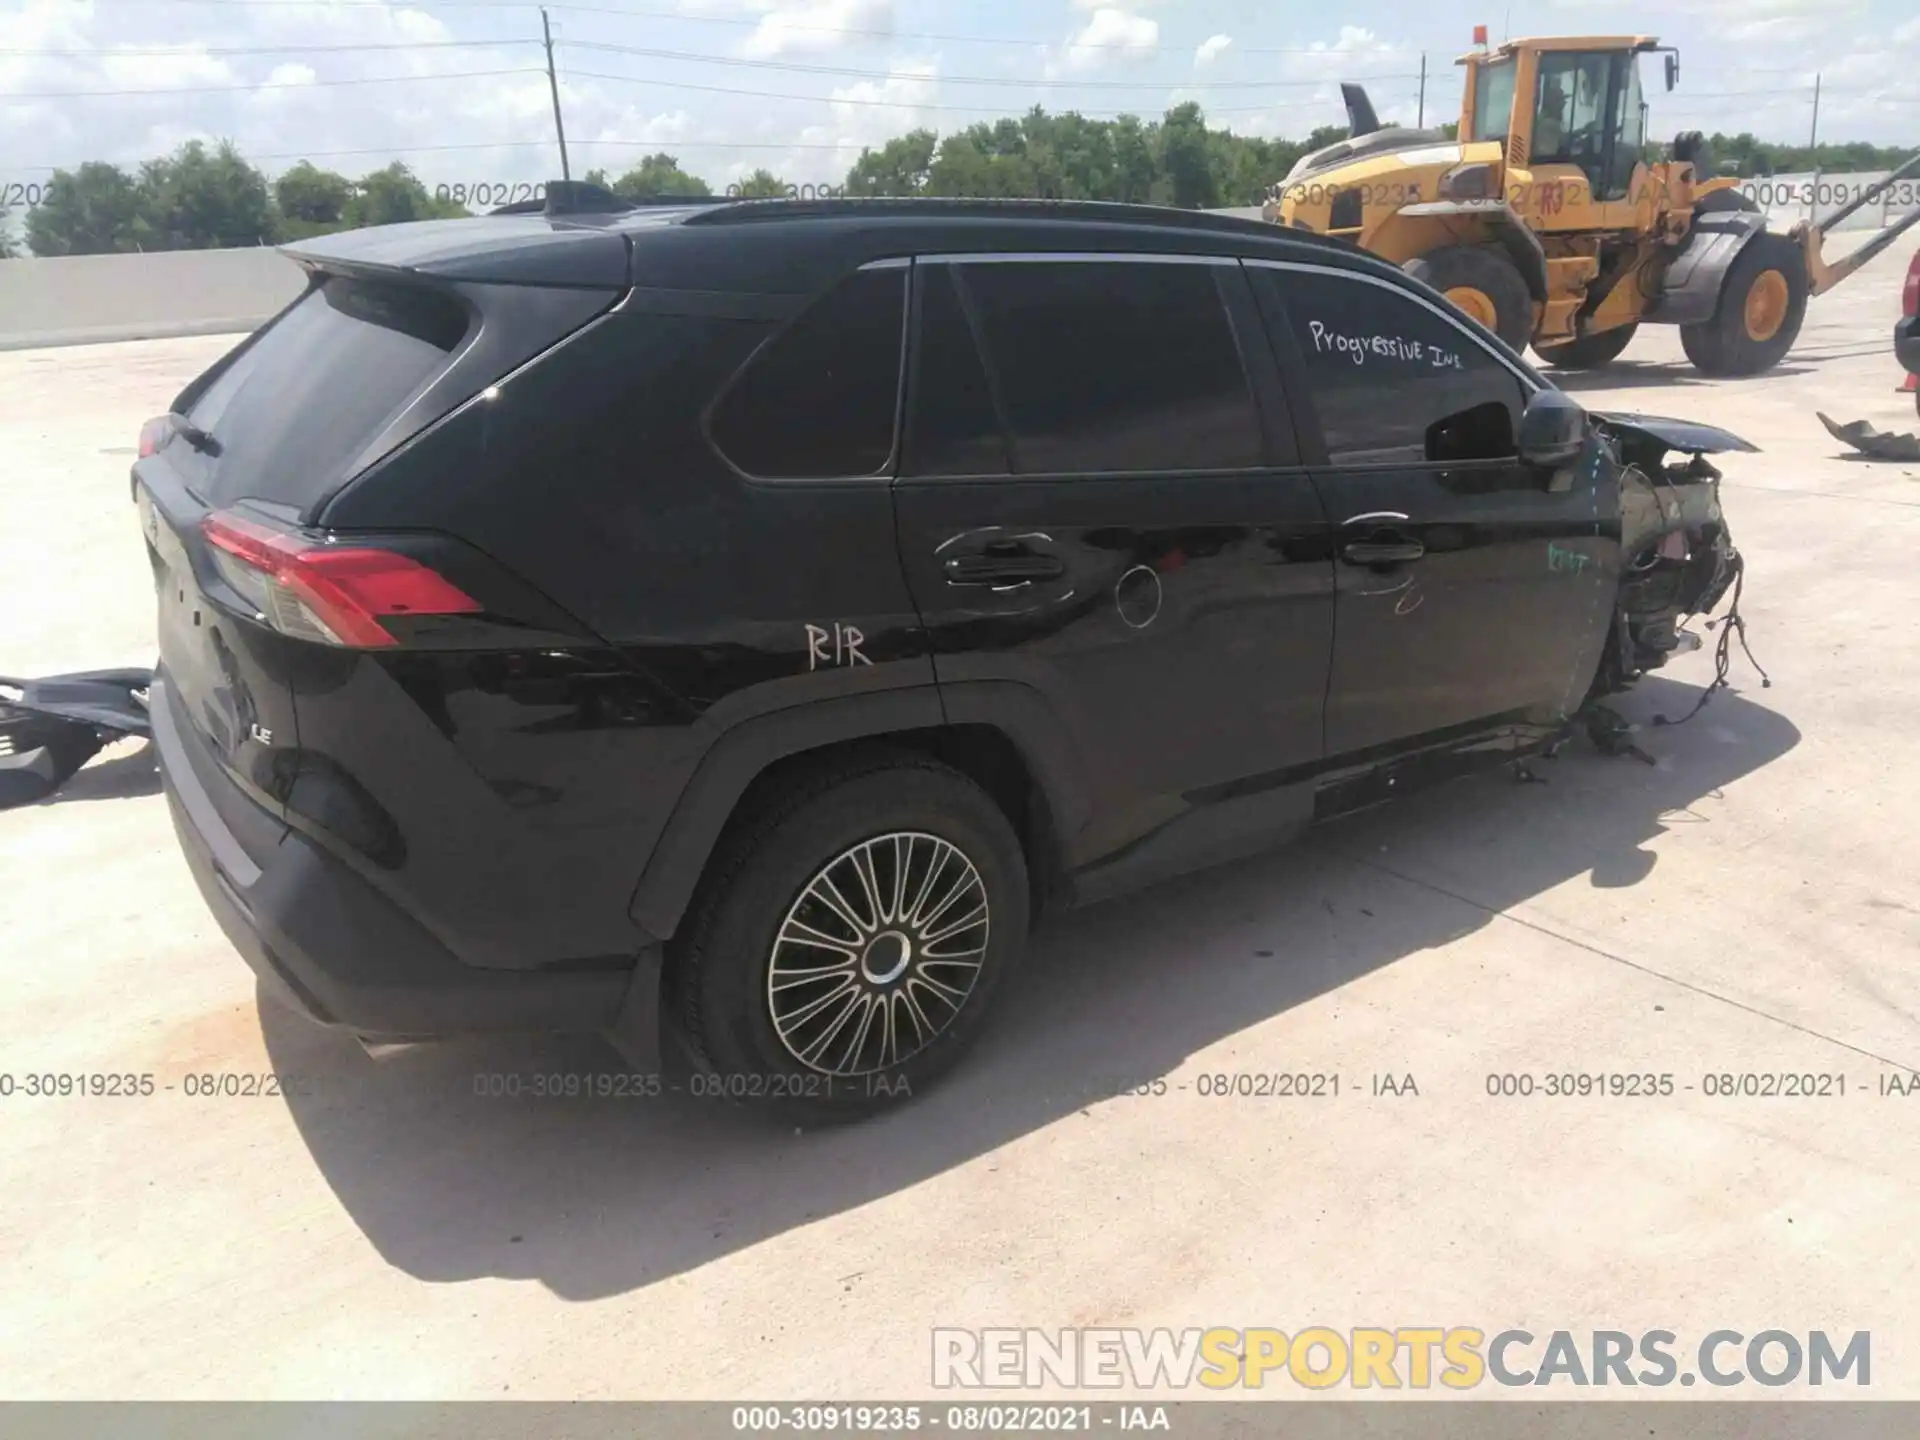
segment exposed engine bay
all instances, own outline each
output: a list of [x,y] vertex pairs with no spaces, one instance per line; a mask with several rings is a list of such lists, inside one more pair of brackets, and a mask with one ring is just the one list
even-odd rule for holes
[[1710,614],[1731,591],[1734,600],[1726,616],[1707,625],[1720,627],[1715,679],[1693,713],[1725,682],[1730,641],[1737,634],[1745,650],[1744,626],[1738,608],[1744,561],[1730,537],[1720,498],[1721,471],[1705,456],[1730,451],[1755,453],[1758,447],[1715,427],[1630,414],[1597,414],[1594,421],[1619,458],[1622,574],[1615,620],[1590,699],[1624,690],[1646,673],[1664,666],[1672,654],[1700,647],[1700,637],[1682,628],[1690,617]]

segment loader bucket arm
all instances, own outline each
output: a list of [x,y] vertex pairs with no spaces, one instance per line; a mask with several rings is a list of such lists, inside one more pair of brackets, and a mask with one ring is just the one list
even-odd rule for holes
[[1840,222],[1876,200],[1898,181],[1920,172],[1920,154],[1916,154],[1882,181],[1870,187],[1846,205],[1815,222],[1802,221],[1793,227],[1789,235],[1801,247],[1806,261],[1811,293],[1816,296],[1826,293],[1893,245],[1900,237],[1920,223],[1920,206],[1916,206],[1869,241],[1848,255],[1830,262],[1822,254],[1825,237]]

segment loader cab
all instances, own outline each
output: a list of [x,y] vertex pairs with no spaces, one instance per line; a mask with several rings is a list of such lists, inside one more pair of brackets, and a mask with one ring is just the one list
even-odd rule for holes
[[[1647,187],[1636,181],[1645,159],[1647,110],[1639,67],[1642,54],[1660,48],[1652,37],[1596,37],[1512,42],[1461,57],[1467,73],[1460,133],[1464,142],[1497,142],[1506,163],[1509,201],[1532,228],[1549,231],[1632,226],[1634,199]],[[1668,61],[1669,84],[1677,74],[1677,64]]]

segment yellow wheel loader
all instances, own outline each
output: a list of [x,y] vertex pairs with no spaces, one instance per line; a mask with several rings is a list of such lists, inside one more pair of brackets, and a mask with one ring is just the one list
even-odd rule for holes
[[1667,161],[1649,162],[1640,56],[1661,54],[1667,90],[1679,81],[1679,52],[1646,36],[1525,39],[1488,47],[1483,26],[1463,58],[1466,80],[1457,139],[1441,132],[1382,127],[1363,88],[1343,84],[1350,136],[1305,157],[1271,192],[1262,213],[1276,223],[1350,239],[1422,279],[1518,351],[1530,343],[1543,361],[1563,368],[1595,368],[1619,356],[1641,323],[1678,324],[1684,350],[1697,369],[1711,375],[1750,375],[1769,369],[1786,354],[1800,331],[1808,298],[1834,286],[1920,221],[1920,207],[1841,260],[1826,261],[1821,242],[1835,224],[1920,168],[1920,155],[1836,213],[1785,234],[1767,230],[1765,214],[1728,178],[1705,179],[1696,172],[1705,144],[1698,131],[1680,134]]

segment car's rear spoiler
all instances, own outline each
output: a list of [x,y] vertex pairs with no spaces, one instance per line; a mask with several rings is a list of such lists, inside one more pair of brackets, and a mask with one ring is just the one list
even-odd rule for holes
[[629,284],[629,242],[622,233],[602,228],[555,225],[544,215],[515,214],[403,223],[340,232],[283,245],[280,251],[308,271],[336,271],[345,273],[398,272],[438,281],[620,290]]

